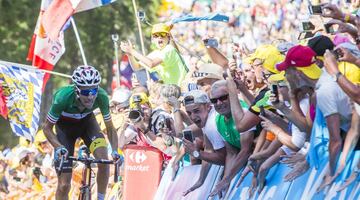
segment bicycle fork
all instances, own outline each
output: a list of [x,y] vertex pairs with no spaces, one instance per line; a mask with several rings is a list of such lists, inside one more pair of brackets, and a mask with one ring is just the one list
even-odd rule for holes
[[91,200],[91,192],[90,188],[91,180],[91,171],[90,166],[85,165],[87,166],[86,167],[83,171],[83,177],[85,177],[82,181],[82,186],[80,188],[79,200]]

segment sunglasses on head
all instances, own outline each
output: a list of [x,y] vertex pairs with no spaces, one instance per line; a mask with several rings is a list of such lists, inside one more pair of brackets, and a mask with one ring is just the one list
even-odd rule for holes
[[218,101],[219,100],[222,102],[226,100],[227,100],[229,95],[227,94],[220,97],[216,98],[209,99],[211,100],[209,101],[213,104],[216,104]]
[[163,38],[167,36],[167,33],[156,33],[152,35],[152,37],[157,38],[162,37]]
[[192,104],[196,101],[194,101],[194,97],[192,96],[188,96],[184,98],[183,101],[184,106],[191,104]]
[[79,93],[84,96],[88,96],[93,95],[93,96],[97,94],[98,90],[98,88],[94,88],[90,89],[83,89],[85,90],[78,89]]

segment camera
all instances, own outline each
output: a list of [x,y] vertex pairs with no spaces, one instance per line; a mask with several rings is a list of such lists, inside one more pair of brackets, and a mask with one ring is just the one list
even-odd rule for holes
[[334,55],[337,61],[338,60],[340,60],[338,59],[344,56],[344,55],[342,51],[340,50],[342,49],[336,49],[332,51],[331,51]]
[[325,29],[326,33],[331,34],[335,34],[335,33],[337,30],[338,29],[334,27],[336,27],[335,24],[324,24]]
[[214,38],[210,38],[205,40],[204,39],[204,44],[206,47],[210,47],[217,48],[218,46],[218,41]]
[[309,21],[304,21],[306,22],[302,22],[302,28],[301,26],[302,30],[303,31],[308,31],[315,30],[315,26]]
[[33,170],[33,174],[34,174],[36,178],[40,179],[40,175],[42,175],[41,169],[39,167],[35,167]]
[[142,120],[143,116],[143,114],[141,110],[137,109],[134,109],[130,110],[130,111],[128,116],[130,120],[134,123],[136,123]]
[[271,85],[271,90],[272,92],[275,96],[277,100],[274,102],[278,102],[279,101],[278,92],[278,86],[276,84],[272,84],[274,85]]
[[183,138],[184,138],[189,141],[192,142],[193,142],[193,138],[192,131],[189,129],[184,129],[183,132]]
[[304,31],[306,32],[300,32],[299,37],[298,35],[298,40],[301,40],[313,37],[315,35],[313,33],[309,31]]
[[309,5],[308,8],[310,14],[313,15],[321,15],[322,13],[322,6],[320,5]]
[[133,98],[134,103],[140,103],[142,100],[140,95],[134,95]]
[[162,115],[160,115],[157,123],[157,127],[155,128],[159,129],[163,129],[167,128],[170,129],[171,127],[170,123],[171,123],[169,118],[166,117]]

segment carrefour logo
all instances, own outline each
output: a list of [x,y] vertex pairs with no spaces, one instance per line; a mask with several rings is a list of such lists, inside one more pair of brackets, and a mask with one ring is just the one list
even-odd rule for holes
[[131,161],[139,164],[143,162],[147,159],[147,156],[141,151],[135,151],[137,152],[132,152],[129,156]]

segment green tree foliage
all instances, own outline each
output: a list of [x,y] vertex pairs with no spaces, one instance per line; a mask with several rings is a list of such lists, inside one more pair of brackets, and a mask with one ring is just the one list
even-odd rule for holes
[[[101,72],[103,79],[102,86],[110,92],[110,86],[112,79],[112,65],[114,54],[113,45],[110,34],[115,33],[119,34],[120,40],[131,39],[139,45],[138,33],[132,0],[118,0],[110,5],[109,5],[76,14],[73,16],[77,26],[85,53],[88,64],[95,66]],[[26,0],[0,0],[0,38],[1,42],[0,55],[0,60],[21,63],[32,64],[26,61],[29,46],[34,30],[40,9],[41,0],[32,1]],[[78,44],[71,25],[65,32],[65,43],[66,51],[54,68],[55,71],[71,75],[74,68],[83,63]],[[53,92],[62,85],[69,83],[70,79],[52,76],[43,95],[41,114],[42,120],[50,107]],[[156,12],[161,0],[136,0],[137,4],[139,10],[144,10],[149,21],[156,22]],[[9,141],[15,141],[6,120],[0,120],[0,144],[8,144]],[[149,35],[150,27],[146,25],[142,25],[145,37],[145,41],[149,41]]]

